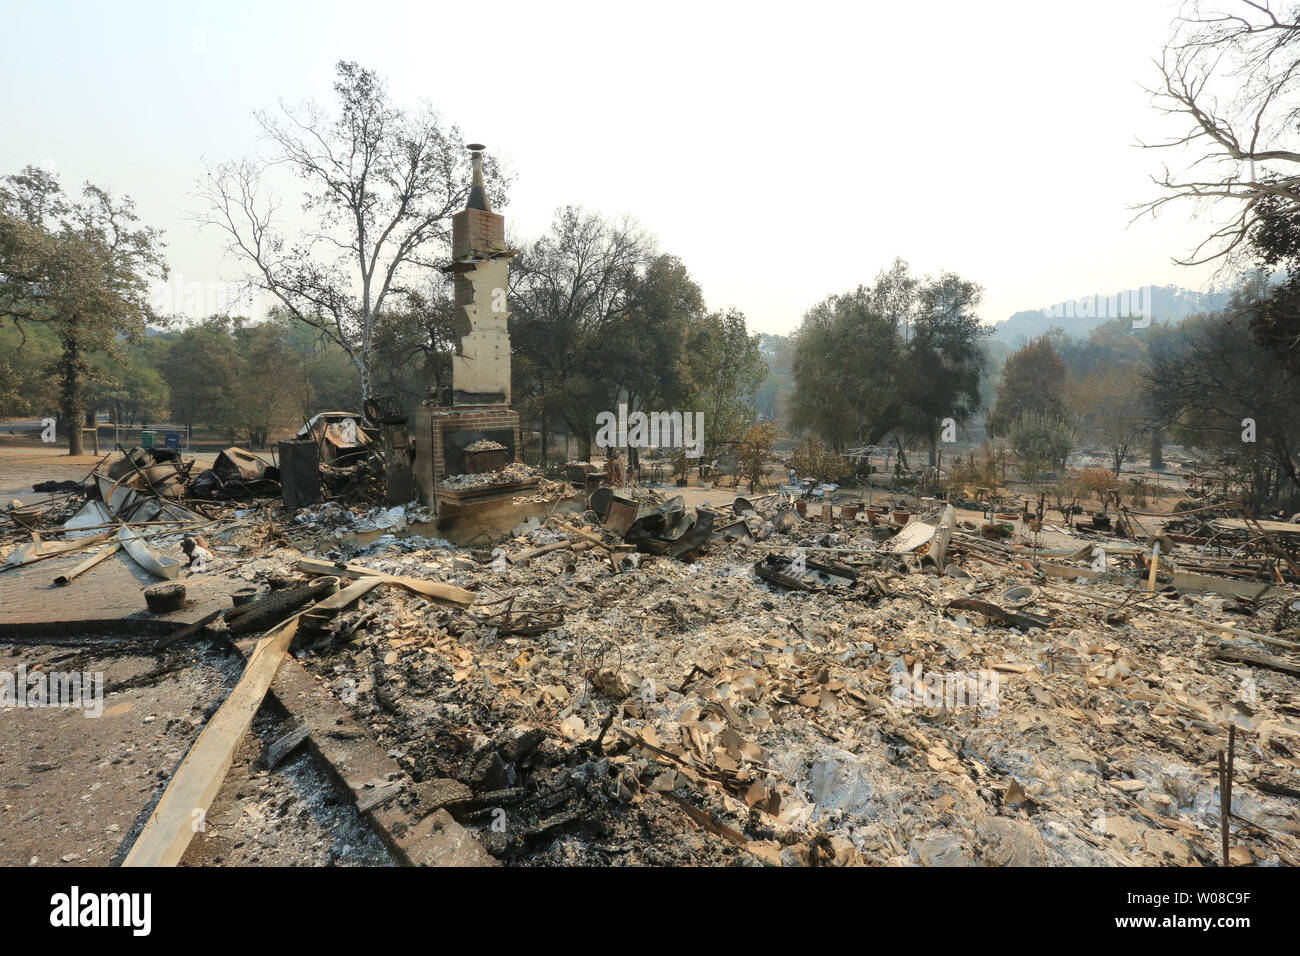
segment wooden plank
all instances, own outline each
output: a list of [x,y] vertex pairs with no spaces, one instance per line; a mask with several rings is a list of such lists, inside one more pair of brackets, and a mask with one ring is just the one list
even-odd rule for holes
[[[1238,530],[1253,531],[1252,523],[1263,531],[1283,534],[1300,535],[1300,523],[1282,522],[1270,520],[1252,519],[1248,520],[1229,518],[1218,518],[1211,522],[1214,526],[1229,530]],[[1183,512],[1170,517],[1182,517]],[[1215,506],[1216,509],[1224,506]]]
[[336,575],[354,579],[366,577],[375,577],[384,582],[401,587],[440,603],[467,608],[475,602],[477,595],[471,591],[443,583],[389,574],[361,566],[351,564],[344,566],[316,559],[300,559],[296,565],[297,569],[306,573],[321,575]]
[[157,652],[164,650],[174,642],[188,638],[200,632],[209,624],[213,622],[225,612],[222,608],[210,613],[201,619],[183,627],[178,630],[159,639],[154,645],[153,650]]
[[1219,648],[1214,651],[1212,656],[1219,660],[1244,663],[1269,669],[1295,676],[1300,676],[1300,666],[1284,659],[1268,655],[1254,654],[1227,648]]
[[310,610],[314,612],[320,611],[333,612],[341,610],[354,601],[383,582],[381,578],[374,576],[367,576],[356,581],[312,606]]
[[934,562],[939,572],[944,572],[947,551],[956,524],[955,511],[951,505],[947,505],[940,520],[939,529],[935,540],[928,553]]
[[17,546],[0,565],[0,571],[23,566],[85,549],[102,543],[114,537],[116,532],[108,531],[93,536],[61,542],[44,542],[33,532],[34,541]]
[[370,590],[385,582],[377,576],[366,576],[344,588],[305,611],[299,616],[306,627],[325,628],[338,612]]
[[[448,854],[448,843],[459,844],[464,852],[470,849],[452,827],[432,823],[428,818],[443,807],[463,802],[471,796],[468,788],[453,780],[434,780],[413,784],[400,766],[372,737],[368,728],[357,720],[292,657],[288,657],[277,674],[269,692],[309,733],[304,744],[339,788],[348,795],[398,861],[407,865],[442,865],[463,858],[461,853]],[[407,788],[415,800],[400,805],[392,799]],[[495,865],[495,861],[484,853],[474,859],[475,865]],[[247,655],[252,641],[235,642],[238,652]]]
[[1172,584],[1178,591],[1208,591],[1227,596],[1239,596],[1258,601],[1272,587],[1268,584],[1249,580],[1245,581],[1184,571],[1174,571]]
[[168,786],[125,860],[123,866],[176,866],[195,833],[196,810],[206,813],[226,777],[238,744],[250,727],[254,716],[262,703],[297,629],[296,615],[269,632],[257,645],[238,684],[205,726]]

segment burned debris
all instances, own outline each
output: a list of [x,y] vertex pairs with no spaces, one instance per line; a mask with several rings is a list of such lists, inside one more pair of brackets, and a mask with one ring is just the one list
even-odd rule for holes
[[[1300,764],[1300,725],[1290,702],[1300,670],[1300,603],[1286,569],[1288,528],[1211,515],[1236,546],[1211,556],[1178,521],[1133,514],[1119,530],[1011,520],[1009,536],[986,537],[987,518],[942,504],[873,513],[836,504],[802,517],[789,495],[737,499],[721,509],[641,487],[598,487],[568,511],[522,521],[481,543],[437,538],[437,517],[411,509],[286,508],[272,496],[213,519],[150,492],[159,463],[137,457],[85,483],[62,526],[39,525],[42,548],[73,532],[66,549],[15,548],[6,567],[56,559],[72,590],[120,547],[162,584],[143,587],[142,615],[175,621],[153,651],[165,660],[209,644],[243,647],[252,701],[269,690],[293,721],[266,754],[272,770],[301,747],[345,780],[354,805],[397,862],[489,864],[743,863],[753,865],[1221,864],[1224,819],[1233,863],[1300,861],[1300,820],[1293,777]],[[157,826],[138,833],[125,862],[184,860],[189,845],[168,822],[169,795],[221,781],[189,778],[184,763],[164,793]],[[216,713],[190,756],[235,749],[247,725],[219,721]],[[1222,815],[1216,759],[1233,733],[1233,812]],[[485,473],[488,484],[520,491],[522,471],[510,465]],[[357,751],[389,768],[363,779],[345,768]],[[350,728],[344,755],[331,727],[340,719]],[[258,662],[289,650],[278,669]],[[556,486],[551,507],[574,493]],[[9,538],[33,532],[17,521]]]
[[[249,857],[241,829],[293,780],[311,779],[314,821],[330,820],[364,848],[357,860],[412,865],[740,865],[751,866],[1294,865],[1300,861],[1300,715],[1293,699],[1300,674],[1300,527],[1222,497],[1163,512],[1103,489],[1095,512],[1045,495],[947,479],[942,470],[873,472],[874,445],[843,455],[807,446],[782,459],[756,435],[694,465],[606,448],[603,462],[572,459],[551,469],[533,456],[512,397],[510,324],[504,296],[515,251],[485,196],[482,147],[472,146],[470,199],[451,224],[454,349],[449,378],[411,408],[394,397],[370,397],[362,413],[321,412],[265,455],[230,444],[203,467],[174,447],[116,448],[79,481],[36,481],[37,499],[10,505],[0,537],[0,640],[51,640],[49,654],[91,655],[106,634],[127,640],[136,671],[108,685],[106,713],[131,714],[137,691],[173,674],[194,680],[201,710],[169,717],[168,763],[139,786],[137,814],[115,832],[111,858],[124,865],[180,865]],[[346,860],[347,849],[314,847],[294,858]],[[747,495],[728,459],[752,458]],[[195,812],[219,820],[216,836],[192,826]],[[219,671],[222,694],[203,684],[198,671]],[[863,473],[830,473],[848,459]],[[231,767],[245,776],[229,795]]]

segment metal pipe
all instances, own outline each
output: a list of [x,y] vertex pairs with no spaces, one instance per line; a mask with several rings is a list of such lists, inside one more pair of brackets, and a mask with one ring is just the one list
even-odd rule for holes
[[115,541],[89,557],[85,561],[55,578],[53,583],[58,586],[66,586],[74,579],[118,551],[122,544]]

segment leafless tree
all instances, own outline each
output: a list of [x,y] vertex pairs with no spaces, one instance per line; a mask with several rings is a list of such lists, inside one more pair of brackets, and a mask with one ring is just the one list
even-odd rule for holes
[[1251,0],[1213,7],[1189,0],[1175,23],[1174,33],[1156,62],[1161,78],[1157,87],[1149,90],[1162,113],[1185,119],[1185,132],[1162,142],[1140,144],[1148,148],[1207,150],[1178,173],[1166,168],[1153,179],[1164,194],[1138,207],[1140,215],[1156,215],[1168,204],[1189,201],[1231,210],[1230,215],[1217,219],[1210,232],[1179,264],[1192,265],[1213,262],[1226,266],[1238,265],[1247,254],[1244,245],[1262,216],[1300,210],[1300,152],[1295,139],[1300,131],[1300,102],[1295,85],[1300,78],[1300,4]]
[[[372,394],[375,328],[407,288],[420,288],[418,270],[434,268],[446,256],[451,214],[465,205],[471,178],[469,158],[457,127],[445,127],[430,106],[409,113],[393,106],[378,75],[353,63],[337,63],[337,113],[329,114],[314,102],[295,109],[281,104],[280,115],[258,114],[258,121],[274,153],[269,161],[242,160],[214,166],[199,183],[210,208],[199,220],[226,233],[228,249],[250,267],[252,285],[272,295],[292,317],[322,331],[344,349],[360,373],[363,399]],[[314,227],[290,240],[276,224],[280,204],[263,183],[264,172],[273,165],[286,167],[304,182],[303,211],[314,217]],[[497,164],[489,158],[484,165],[488,187],[500,197],[503,181]]]

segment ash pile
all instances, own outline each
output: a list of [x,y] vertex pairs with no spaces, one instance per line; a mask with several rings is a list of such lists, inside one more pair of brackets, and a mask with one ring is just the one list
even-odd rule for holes
[[[1219,595],[1129,581],[1121,565],[1140,567],[1143,550],[1117,537],[1023,525],[995,541],[945,506],[923,514],[804,517],[783,498],[687,509],[679,499],[609,493],[578,518],[551,518],[492,550],[395,541],[359,552],[351,564],[389,575],[434,579],[475,594],[472,606],[451,607],[399,588],[371,595],[298,652],[302,663],[329,691],[355,699],[348,710],[400,764],[411,792],[432,786],[449,798],[440,805],[498,861],[521,864],[658,864],[688,862],[797,865],[1219,865],[1224,818],[1232,865],[1300,862],[1300,725],[1293,700],[1300,669],[1297,595],[1279,591],[1249,605]],[[1233,734],[1231,812],[1225,819],[1217,759]],[[1098,547],[1113,554],[1108,572],[1093,572]],[[1068,548],[1033,548],[1053,532]],[[1045,568],[1077,570],[1068,586]]]
[[183,633],[162,654],[182,653],[191,641],[291,633],[289,669],[339,715],[285,735],[287,748],[310,738],[326,757],[343,745],[328,730],[345,721],[349,746],[367,746],[383,771],[352,787],[357,806],[400,847],[405,834],[438,834],[433,851],[402,849],[412,859],[535,865],[1290,865],[1300,862],[1300,722],[1300,605],[1278,530],[1255,519],[1189,515],[1237,542],[1226,556],[1176,538],[1202,536],[1200,524],[1173,529],[1135,512],[1111,529],[1021,513],[979,516],[937,501],[911,510],[794,501],[787,493],[691,508],[681,496],[600,488],[585,512],[528,521],[498,547],[460,547],[435,538],[383,536],[362,546],[340,544],[359,522],[383,528],[409,518],[403,509],[319,507],[280,519],[247,513],[215,550],[212,578],[243,603]]

